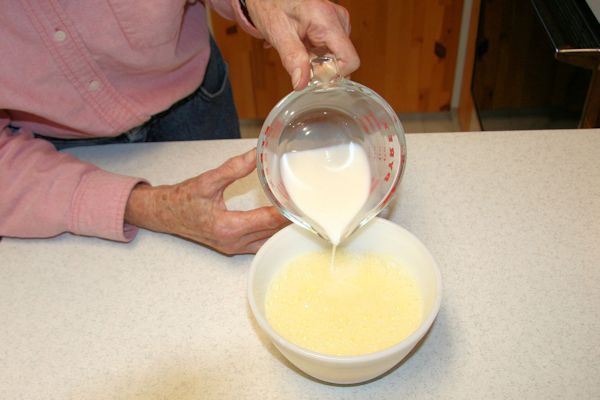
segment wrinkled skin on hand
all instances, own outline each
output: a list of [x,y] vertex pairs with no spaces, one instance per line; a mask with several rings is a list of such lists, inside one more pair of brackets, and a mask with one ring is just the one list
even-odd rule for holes
[[341,74],[347,76],[359,67],[360,61],[355,49],[349,38],[350,30],[350,21],[348,11],[343,7],[327,0],[247,0],[246,4],[252,21],[265,40],[277,50],[281,58],[283,65],[292,78],[292,84],[296,90],[301,90],[308,84],[310,77],[310,53],[315,49],[321,49],[325,48],[336,56]]
[[252,151],[232,158],[217,168],[177,184],[153,187],[146,184],[140,184],[132,191],[127,206],[125,218],[126,222],[150,230],[173,234],[208,246],[225,254],[255,253],[269,237],[289,223],[274,207],[263,207],[247,211],[233,211],[227,209],[223,196],[225,189],[233,182],[251,173],[256,168],[256,151]]

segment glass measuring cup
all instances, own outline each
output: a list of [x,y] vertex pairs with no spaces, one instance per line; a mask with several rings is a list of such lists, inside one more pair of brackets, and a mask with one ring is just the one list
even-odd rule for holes
[[287,219],[334,243],[319,222],[301,210],[291,197],[282,179],[282,158],[285,154],[342,145],[355,144],[361,146],[367,156],[371,177],[368,197],[363,206],[341,235],[341,241],[378,214],[389,202],[404,171],[406,159],[406,147],[403,128],[396,114],[388,103],[374,91],[360,84],[341,77],[334,56],[318,56],[311,61],[312,79],[305,90],[290,93],[279,102],[269,114],[262,127],[257,146],[257,172],[264,191],[270,200]]

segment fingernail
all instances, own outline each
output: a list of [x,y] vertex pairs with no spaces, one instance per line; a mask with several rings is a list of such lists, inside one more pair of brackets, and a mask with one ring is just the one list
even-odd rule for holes
[[292,76],[292,81],[294,89],[296,89],[298,86],[299,85],[302,73],[301,69],[298,67],[293,71]]

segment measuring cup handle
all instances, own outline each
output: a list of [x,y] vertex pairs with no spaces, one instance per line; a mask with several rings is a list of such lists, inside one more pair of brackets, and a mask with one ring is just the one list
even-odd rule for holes
[[335,56],[327,54],[327,55],[318,56],[311,59],[311,80],[310,85],[319,86],[332,84],[341,79],[341,77]]

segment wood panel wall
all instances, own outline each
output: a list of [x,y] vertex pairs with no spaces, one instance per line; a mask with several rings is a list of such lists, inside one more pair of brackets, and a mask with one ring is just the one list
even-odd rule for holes
[[351,12],[353,29],[352,37],[362,61],[361,67],[351,78],[370,87],[387,99],[397,112],[436,112],[449,110],[452,95],[463,0],[389,0],[369,1],[355,0],[353,1],[339,1]]
[[[336,2],[347,8],[351,14],[352,32],[351,37],[361,58],[361,68],[352,75],[352,79],[368,86],[384,97],[397,112],[436,112],[449,110],[452,95],[463,0],[340,0]],[[264,118],[279,99],[291,90],[290,80],[280,63],[279,57],[274,49],[263,49],[261,41],[251,38],[234,23],[224,19],[213,12],[211,16],[214,35],[230,65],[230,74],[237,108],[241,118]]]

